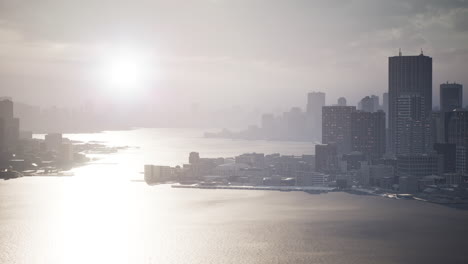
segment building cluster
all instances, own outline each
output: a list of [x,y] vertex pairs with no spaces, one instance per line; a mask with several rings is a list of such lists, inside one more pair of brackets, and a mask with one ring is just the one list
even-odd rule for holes
[[367,96],[360,101],[358,110],[353,106],[323,106],[322,111],[322,145],[316,145],[316,158],[319,169],[324,172],[346,175],[347,181],[367,186],[375,186],[386,189],[410,193],[423,192],[447,187],[447,185],[462,186],[468,182],[467,158],[468,136],[468,110],[463,108],[463,85],[455,83],[445,83],[440,85],[440,109],[433,108],[432,99],[432,58],[422,54],[415,56],[404,56],[400,55],[389,58],[389,85],[388,93],[384,94],[384,102],[380,110],[375,111],[378,100],[372,96]]
[[61,133],[53,133],[45,135],[45,139],[34,139],[31,131],[20,131],[20,120],[14,117],[14,104],[11,98],[0,98],[0,178],[7,178],[29,173],[33,174],[39,171],[48,173],[62,169],[70,168],[74,163],[86,161],[86,157],[79,153],[83,148],[78,146],[75,150],[75,146],[69,139],[63,138]]
[[440,109],[433,107],[432,98],[432,77],[433,73],[432,58],[424,55],[404,56],[400,53],[396,56],[388,57],[388,92],[384,93],[381,104],[378,96],[372,95],[366,96],[359,101],[357,107],[348,105],[344,97],[339,98],[336,105],[325,105],[325,92],[313,92],[308,94],[306,112],[296,107],[278,117],[271,114],[263,114],[260,127],[251,126],[247,131],[236,133],[225,131],[223,136],[238,137],[246,139],[310,140],[322,143],[315,146],[315,171],[329,175],[328,180],[345,180],[347,185],[375,186],[380,188],[410,193],[421,192],[428,189],[448,185],[462,186],[468,182],[468,109],[463,107],[463,85],[456,83],[444,83],[440,85]]
[[315,160],[313,155],[291,156],[286,156],[278,154],[247,153],[231,158],[201,158],[197,152],[192,152],[189,156],[189,163],[182,166],[172,167],[167,166],[145,165],[145,181],[150,184],[172,181],[184,183],[199,183],[203,185],[237,185],[260,186],[325,186],[329,183],[328,174],[315,171]]

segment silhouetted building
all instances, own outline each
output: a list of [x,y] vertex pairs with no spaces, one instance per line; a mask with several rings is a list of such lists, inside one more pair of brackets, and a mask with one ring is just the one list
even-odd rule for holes
[[362,99],[361,100],[358,105],[358,109],[362,111],[368,112],[372,112],[376,111],[375,102],[376,101],[372,98],[368,96],[367,96]]
[[16,148],[19,138],[19,119],[14,117],[14,106],[13,101],[9,98],[0,98],[0,119],[2,123],[0,126],[1,131],[0,132],[0,151],[4,151],[15,152]]
[[259,168],[264,168],[265,166],[265,155],[262,153],[246,153],[235,157],[235,163],[244,164],[246,164],[252,167]]
[[386,116],[386,126],[388,129],[388,123],[389,107],[388,109],[389,102],[388,93],[383,93],[382,104],[382,110],[385,112]]
[[438,143],[434,144],[434,149],[438,154],[443,155],[443,172],[446,173],[455,173],[456,171],[456,146],[455,144],[445,143]]
[[308,93],[307,102],[306,117],[307,127],[307,133],[310,139],[316,140],[320,140],[322,136],[322,108],[325,104],[325,93],[319,92],[312,92]]
[[430,125],[431,131],[432,142],[435,143],[445,143],[445,131],[444,114],[438,111],[436,112],[432,112],[431,115]]
[[339,106],[347,106],[347,102],[346,98],[342,97],[340,97],[339,99],[338,97],[337,104]]
[[199,162],[200,161],[200,157],[198,152],[190,152],[189,157],[189,164],[195,164]]
[[460,173],[464,175],[468,175],[468,115],[468,110],[457,109],[450,112],[445,112],[445,135],[447,143],[451,143],[456,145],[456,161],[457,173]]
[[315,170],[318,172],[326,172],[335,171],[338,167],[337,148],[335,144],[328,144],[326,145],[315,145]]
[[443,171],[443,159],[442,155],[436,154],[406,154],[397,156],[397,164],[396,173],[398,177],[406,177],[421,178],[425,176],[434,175],[441,175]]
[[460,84],[454,83],[450,83],[446,82],[448,83],[442,84],[440,86],[440,111],[443,113],[451,111],[455,109],[462,108],[463,106],[463,86]]
[[63,138],[61,133],[52,133],[45,135],[45,145],[47,150],[50,151],[59,151],[62,144],[62,142]]
[[425,99],[419,95],[419,93],[411,94],[413,93],[401,93],[396,102],[396,126],[395,141],[396,153],[397,155],[406,154],[421,154],[427,152],[432,147],[430,135],[430,120],[426,119]]
[[389,57],[389,126],[390,148],[391,146],[394,153],[397,140],[398,112],[397,108],[399,99],[404,94],[408,94],[409,93],[420,96],[424,108],[423,115],[420,119],[424,120],[429,117],[432,107],[432,57],[424,56],[422,53],[418,56],[402,56],[400,51],[399,56]]
[[291,140],[305,140],[311,137],[307,135],[306,124],[306,114],[302,112],[301,108],[297,107],[293,107],[289,112],[285,112],[283,117],[285,122],[285,138]]
[[361,152],[369,158],[380,158],[385,152],[385,113],[382,111],[378,111],[373,113],[369,112],[357,111],[351,113],[351,150]]
[[338,149],[338,153],[346,153],[350,152],[351,148],[351,113],[357,110],[355,106],[324,106],[322,109],[322,144],[336,143]]

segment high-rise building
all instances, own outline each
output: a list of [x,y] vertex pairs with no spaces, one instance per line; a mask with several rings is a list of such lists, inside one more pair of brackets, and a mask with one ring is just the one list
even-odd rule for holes
[[380,102],[379,97],[375,95],[372,95],[370,96],[373,101],[374,109],[374,111],[376,111],[380,109]]
[[418,56],[402,56],[400,51],[399,56],[389,57],[389,110],[388,114],[389,118],[389,144],[393,153],[396,151],[397,134],[398,114],[397,105],[400,97],[404,94],[410,93],[414,95],[418,95],[422,100],[423,114],[422,119],[428,118],[432,109],[432,57],[424,56],[422,53]]
[[303,140],[310,139],[310,136],[306,128],[307,126],[307,114],[303,113],[301,108],[297,107],[293,107],[289,112],[285,112],[283,116],[285,124],[285,135],[286,139],[293,140]]
[[440,86],[440,109],[442,113],[451,111],[458,108],[462,108],[463,106],[463,86],[460,84],[454,83],[450,83],[446,82],[448,83],[442,84]]
[[321,92],[312,92],[308,94],[307,100],[306,119],[306,123],[307,121],[306,128],[307,134],[309,135],[309,139],[316,140],[320,140],[322,136],[322,108],[325,104],[325,93]]
[[0,119],[6,120],[10,120],[14,118],[14,108],[12,99],[7,97],[2,97],[4,98],[0,98]]
[[369,96],[367,96],[362,99],[361,100],[358,105],[358,110],[359,110],[367,112],[373,112],[377,110],[377,109],[375,106],[375,100]]
[[385,112],[386,116],[386,126],[388,129],[388,118],[389,112],[388,114],[389,110],[388,108],[389,102],[388,93],[383,93],[382,100],[382,110]]
[[0,132],[0,151],[7,151],[14,152],[16,149],[17,143],[19,139],[19,126],[20,126],[18,118],[14,118],[14,106],[13,101],[9,98],[0,98],[0,119],[2,123],[0,126],[1,131]]
[[385,113],[382,111],[372,112],[357,111],[352,113],[351,114],[351,150],[361,152],[369,158],[380,158],[385,152]]
[[396,105],[397,114],[396,118],[397,122],[396,126],[395,151],[397,155],[406,154],[421,154],[426,152],[432,147],[430,135],[430,126],[425,116],[424,99],[423,97],[416,93],[417,94],[402,94],[398,99]]
[[455,144],[445,143],[438,143],[434,144],[434,149],[438,154],[443,155],[443,172],[446,173],[455,173],[456,171],[456,146]]
[[351,113],[357,110],[355,106],[324,106],[322,109],[322,143],[325,144],[335,143],[337,146],[339,154],[351,152]]
[[190,152],[189,157],[189,164],[197,164],[200,160],[200,156],[198,152]]
[[324,145],[315,145],[315,170],[318,172],[324,172],[328,173],[337,170],[338,168],[337,146],[334,144],[328,144]]
[[468,110],[457,109],[450,112],[445,112],[445,138],[447,143],[456,144],[456,172],[464,175],[468,175]]

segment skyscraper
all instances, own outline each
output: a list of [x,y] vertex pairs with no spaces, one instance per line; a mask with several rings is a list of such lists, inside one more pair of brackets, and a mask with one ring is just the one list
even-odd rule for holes
[[307,100],[306,119],[307,124],[306,129],[310,139],[315,140],[320,140],[322,136],[322,108],[325,104],[325,93],[321,92],[312,92],[308,94]]
[[395,149],[397,138],[397,127],[398,119],[397,104],[400,97],[406,93],[410,93],[414,95],[418,95],[421,99],[421,104],[424,109],[422,119],[428,118],[432,109],[432,57],[424,56],[422,52],[419,56],[402,56],[400,51],[399,56],[389,57],[389,125],[389,134],[391,151],[395,153],[396,149]]
[[445,113],[445,133],[446,143],[456,144],[456,161],[457,173],[464,175],[468,175],[468,110],[453,110],[453,111]]
[[361,152],[369,158],[380,158],[385,152],[385,113],[382,111],[372,112],[357,111],[352,113],[351,114],[351,150]]
[[383,93],[382,100],[382,110],[385,112],[386,116],[386,126],[388,129],[388,118],[389,112],[388,114],[389,110],[388,108],[389,102],[388,93]]
[[18,141],[19,137],[19,119],[14,117],[14,113],[13,108],[14,110],[13,101],[9,98],[0,98],[0,123],[1,121],[0,129],[3,131],[0,131],[0,151],[15,151],[16,145]]
[[351,113],[357,110],[355,106],[324,106],[322,109],[322,143],[325,144],[336,143],[339,154],[348,153],[351,149]]
[[425,109],[424,98],[417,93],[404,93],[399,96],[396,103],[396,111],[397,109],[396,122],[395,152],[397,155],[406,154],[423,154],[431,147],[430,128],[429,124],[430,120],[425,117]]
[[451,111],[458,108],[462,108],[463,106],[463,86],[460,84],[454,83],[450,83],[446,82],[448,83],[442,84],[440,86],[440,109],[442,113]]

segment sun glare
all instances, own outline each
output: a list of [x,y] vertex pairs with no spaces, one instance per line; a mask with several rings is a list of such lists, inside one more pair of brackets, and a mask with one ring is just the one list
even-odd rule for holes
[[101,72],[101,77],[105,85],[112,89],[129,90],[139,89],[149,80],[152,69],[148,58],[141,54],[130,52],[117,52],[104,59],[100,70]]

